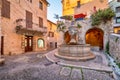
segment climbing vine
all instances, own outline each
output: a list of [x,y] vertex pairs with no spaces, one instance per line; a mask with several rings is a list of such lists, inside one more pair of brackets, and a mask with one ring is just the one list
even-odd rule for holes
[[110,55],[109,50],[109,40],[106,45],[106,51],[105,52]]
[[115,41],[116,43],[119,39],[119,37],[116,37]]

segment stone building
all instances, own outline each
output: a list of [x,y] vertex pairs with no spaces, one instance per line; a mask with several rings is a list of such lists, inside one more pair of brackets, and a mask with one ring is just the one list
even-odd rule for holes
[[109,5],[112,10],[114,10],[115,14],[116,14],[113,21],[114,33],[120,33],[120,0],[113,0],[109,2]]
[[113,22],[114,34],[113,32],[110,36],[109,47],[109,51],[111,55],[117,62],[118,63],[120,63],[120,0],[111,0],[113,1],[109,2],[109,7],[110,5],[111,9],[113,9],[116,15],[115,16],[113,20]]
[[0,0],[1,1],[2,1],[2,5],[1,3],[0,6],[2,6],[2,8],[0,8],[1,13],[0,18],[1,37],[1,54],[3,55],[20,54],[26,52],[37,51],[46,50],[47,48],[46,36],[47,34],[47,10],[48,2],[46,0]]
[[[76,6],[74,5],[73,17],[74,17],[75,24],[77,27],[77,24],[81,24],[79,25],[81,26],[79,36],[82,42],[82,43],[91,44],[92,47],[93,45],[93,48],[97,48],[96,47],[101,49],[105,49],[105,46],[108,40],[109,33],[110,33],[112,29],[111,22],[109,22],[106,24],[102,24],[98,26],[92,26],[91,24],[91,20],[90,18],[91,14],[95,13],[97,10],[102,9],[108,8],[108,0],[83,0],[87,2],[83,3],[82,2],[83,1],[79,1],[82,3],[77,4]],[[65,11],[64,5],[65,6],[67,5],[63,4],[63,14]],[[70,38],[66,36],[66,39],[64,40],[68,41],[70,40],[66,40]],[[68,0],[63,0],[63,2],[67,1]],[[71,13],[70,13],[66,15],[71,15]],[[75,1],[77,2],[79,0]],[[66,32],[65,34],[67,34]],[[64,14],[63,15],[64,17]],[[69,21],[68,22],[69,24]]]
[[84,4],[93,0],[62,0],[63,14],[63,16],[68,15],[74,15],[74,9],[77,5],[82,4]]
[[47,42],[48,46],[47,44],[48,49],[58,48],[57,47],[57,42],[58,34],[56,30],[57,30],[57,25],[51,21],[49,19],[48,22],[48,32],[49,30],[47,38]]

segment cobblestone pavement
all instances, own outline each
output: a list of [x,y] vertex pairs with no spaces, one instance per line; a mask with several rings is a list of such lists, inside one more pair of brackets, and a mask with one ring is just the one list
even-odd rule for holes
[[0,66],[0,80],[115,80],[109,75],[111,74],[103,72],[91,70],[79,68],[75,68],[67,66],[66,67],[60,66],[47,60],[45,56],[43,55],[45,54],[35,53],[26,53],[28,54],[24,54],[13,56],[6,56],[5,59],[6,59],[5,64],[4,66]]

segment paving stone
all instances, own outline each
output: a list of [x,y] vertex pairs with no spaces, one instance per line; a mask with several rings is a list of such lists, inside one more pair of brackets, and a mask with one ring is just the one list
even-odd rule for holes
[[73,68],[71,74],[71,78],[75,80],[82,80],[82,76],[81,71],[80,69]]
[[[81,77],[83,75],[80,75],[79,69],[74,68],[73,67],[72,72],[70,67],[65,67],[58,65],[54,63],[48,66],[43,65],[46,64],[50,63],[51,62],[47,60],[46,57],[40,58],[36,56],[39,54],[34,54],[34,53],[32,54],[25,54],[13,56],[9,56],[5,58],[6,60],[5,65],[1,66],[0,67],[0,80],[82,80]],[[113,80],[109,75],[109,74],[102,72],[91,70],[85,69],[83,70],[84,76],[84,80]],[[90,64],[89,61],[86,63]]]
[[99,80],[114,80],[114,79],[110,77],[108,73],[96,71],[95,70],[83,69],[83,72],[84,80],[96,80],[94,79]]
[[71,72],[71,68],[69,67],[62,67],[61,72],[60,70],[60,75],[69,76]]

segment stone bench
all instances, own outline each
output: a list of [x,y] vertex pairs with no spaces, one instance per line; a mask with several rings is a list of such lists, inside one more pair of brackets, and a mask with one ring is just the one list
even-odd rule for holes
[[4,58],[0,58],[0,66],[4,65],[5,61],[5,59]]

